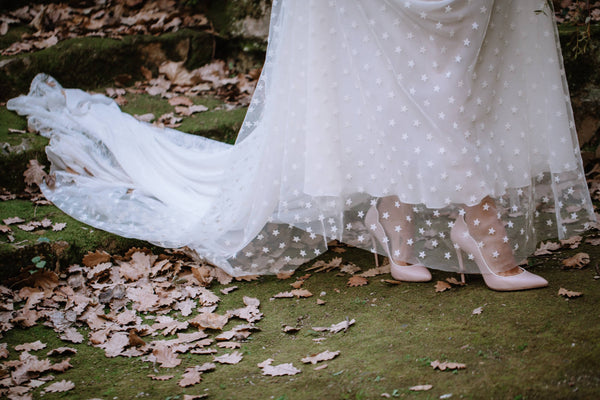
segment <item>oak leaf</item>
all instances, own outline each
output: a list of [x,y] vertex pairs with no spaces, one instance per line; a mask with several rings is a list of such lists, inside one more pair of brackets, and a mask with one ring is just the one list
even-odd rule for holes
[[292,295],[298,298],[305,298],[313,296],[313,294],[309,291],[305,289],[295,289],[291,291]]
[[83,258],[82,263],[86,266],[92,268],[99,264],[103,263],[107,263],[111,258],[110,254],[104,251],[97,250],[94,252],[88,252]]
[[75,387],[74,383],[70,381],[62,380],[63,381],[56,382],[52,384],[45,388],[46,393],[47,392],[65,392],[70,390],[74,388]]
[[440,362],[439,360],[435,360],[430,363],[434,370],[438,369],[442,371],[447,370],[456,370],[465,369],[466,365],[461,363],[451,362]]
[[23,174],[26,185],[34,185],[34,184],[39,186],[43,181],[47,174],[44,170],[44,166],[35,159],[29,160],[27,168]]
[[583,296],[583,293],[581,292],[577,292],[568,290],[564,288],[560,288],[558,292],[558,295],[568,298],[574,298]]
[[63,372],[73,367],[70,363],[70,358],[68,358],[58,363],[56,363],[51,366],[51,370],[54,371],[59,372]]
[[569,246],[570,249],[573,249],[578,248],[583,238],[579,235],[575,235],[567,239],[560,240],[560,241],[563,246]]
[[68,354],[76,354],[77,352],[78,351],[74,348],[68,347],[59,347],[52,350],[47,353],[48,356],[54,356]]
[[164,381],[172,379],[175,376],[173,375],[159,375],[149,374],[148,377],[149,377],[153,380]]
[[172,368],[177,366],[181,364],[181,359],[177,358],[177,355],[171,347],[163,344],[158,344],[156,348],[153,349],[152,354],[161,367],[166,368]]
[[29,343],[25,343],[14,347],[16,351],[25,351],[29,352],[32,351],[36,351],[45,348],[47,345],[39,340],[37,340],[37,341]]
[[84,339],[83,335],[76,330],[76,329],[72,327],[65,329],[65,330],[60,336],[61,341],[62,340],[69,341],[73,343],[82,343]]
[[19,217],[13,217],[9,218],[3,219],[3,223],[6,225],[10,225],[12,224],[25,222],[25,220],[24,220]]
[[438,292],[442,292],[451,289],[452,285],[447,282],[441,281],[437,281],[435,285],[435,291]]
[[110,358],[119,356],[124,351],[125,347],[129,345],[129,338],[127,333],[123,332],[115,332],[107,341],[98,347],[105,349],[105,355]]
[[428,384],[429,385],[420,385],[409,387],[409,390],[414,391],[427,391],[433,388],[433,386]]
[[585,266],[590,263],[590,258],[589,254],[585,253],[578,253],[573,256],[562,261],[563,267],[566,269],[581,269]]
[[192,319],[188,320],[188,324],[199,327],[203,329],[213,329],[220,330],[226,325],[228,321],[228,317],[225,315],[221,315],[213,313],[204,313],[198,315]]
[[271,365],[273,359],[268,359],[263,362],[257,365],[263,370],[263,375],[270,376],[284,376],[288,375],[290,376],[295,375],[301,372],[301,370],[294,367],[292,363],[279,364],[275,366]]
[[364,286],[368,284],[368,280],[364,277],[362,276],[356,275],[351,277],[350,277],[347,283],[347,286],[351,287],[355,287]]
[[226,294],[228,294],[233,291],[239,288],[237,287],[239,286],[232,286],[220,290],[221,293],[225,295]]
[[552,254],[552,251],[555,251],[561,248],[561,244],[549,241],[545,243],[542,242],[539,247],[534,253],[535,256]]
[[196,369],[192,367],[193,368],[187,368],[185,372],[182,376],[182,379],[177,383],[181,387],[186,387],[194,385],[202,381],[201,372],[197,371]]
[[240,362],[243,358],[243,354],[237,351],[233,351],[233,352],[229,354],[225,354],[216,358],[214,355],[213,362],[216,362],[224,364],[236,364]]
[[320,353],[311,355],[301,359],[302,363],[308,363],[315,364],[322,361],[327,361],[333,359],[339,355],[341,351],[330,352],[332,351],[325,351]]

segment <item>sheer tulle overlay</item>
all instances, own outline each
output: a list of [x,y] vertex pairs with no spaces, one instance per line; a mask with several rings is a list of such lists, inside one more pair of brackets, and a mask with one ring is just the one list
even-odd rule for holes
[[[266,64],[235,146],[142,123],[122,112],[110,98],[62,88],[51,78],[41,75],[34,80],[29,95],[10,100],[7,107],[28,116],[30,125],[51,139],[47,151],[56,179],[56,187],[42,187],[45,196],[67,213],[88,224],[124,236],[143,239],[167,247],[190,246],[198,255],[234,275],[273,273],[294,268],[324,252],[332,239],[386,255],[387,251],[371,238],[374,225],[364,222],[368,210],[380,197],[394,200],[380,203],[379,218],[396,220],[405,258],[437,269],[456,270],[458,263],[449,231],[464,208],[479,203],[488,196],[494,201],[518,260],[528,255],[542,238],[568,236],[588,228],[594,220],[577,141],[552,11],[542,0],[420,1],[373,0],[274,0]],[[476,265],[467,263],[468,272],[478,271]]]

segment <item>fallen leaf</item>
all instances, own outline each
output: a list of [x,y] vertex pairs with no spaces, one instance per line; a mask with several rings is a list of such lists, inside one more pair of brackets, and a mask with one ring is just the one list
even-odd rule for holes
[[326,303],[327,302],[321,299],[317,299],[316,303],[318,304],[316,305],[325,305]]
[[360,274],[360,276],[367,278],[390,273],[390,266],[389,261],[388,263],[379,267],[373,268],[366,271]]
[[26,185],[34,185],[34,184],[39,186],[47,175],[47,173],[43,170],[44,166],[35,159],[29,160],[27,168],[23,174]]
[[56,363],[51,366],[51,370],[54,371],[59,372],[63,372],[73,367],[70,363],[70,358],[68,358],[58,363]]
[[560,288],[558,292],[558,295],[569,298],[574,298],[578,297],[583,296],[583,293],[581,292],[577,292],[568,290],[564,288]]
[[477,307],[479,308],[475,308],[472,312],[472,315],[478,315],[482,313],[483,309],[483,307]]
[[50,385],[44,389],[46,392],[65,392],[70,390],[74,388],[75,387],[74,383],[70,381],[62,380],[63,381],[56,382]]
[[433,370],[438,369],[442,371],[447,370],[456,370],[465,369],[466,365],[461,363],[451,362],[441,362],[437,360],[430,362],[430,365],[435,369]]
[[45,348],[47,345],[39,340],[37,340],[37,341],[29,343],[25,343],[14,347],[16,351],[25,351],[29,352],[32,351],[36,351]]
[[442,292],[452,288],[451,284],[443,281],[437,281],[435,285],[435,291],[438,292]]
[[282,327],[282,331],[285,333],[294,333],[298,332],[301,328],[297,327],[294,327],[289,325],[285,325]]
[[291,291],[292,295],[298,298],[305,298],[313,296],[313,294],[309,291],[305,289],[295,289]]
[[240,362],[243,358],[243,357],[242,353],[235,351],[234,352],[217,357],[213,357],[213,362],[216,362],[224,364],[236,364]]
[[164,381],[172,379],[175,376],[173,375],[159,375],[149,374],[148,377],[149,377],[153,380]]
[[563,246],[569,246],[570,249],[573,249],[578,248],[583,238],[579,235],[575,235],[567,239],[560,240],[560,241]]
[[98,264],[105,263],[109,262],[111,258],[110,254],[109,254],[104,251],[97,250],[94,252],[88,252],[83,258],[82,263],[86,266],[91,268],[97,266]]
[[327,331],[328,331],[332,333],[337,333],[341,331],[345,331],[352,325],[356,322],[354,319],[351,320],[347,319],[346,320],[339,323],[338,324],[334,324],[329,327],[312,327],[313,330],[318,332]]
[[48,352],[47,355],[50,356],[54,356],[68,354],[76,354],[77,350],[73,348],[69,347],[59,347]]
[[201,372],[197,371],[194,367],[190,368],[187,368],[185,372],[182,376],[182,379],[177,383],[181,387],[186,387],[194,385],[202,381]]
[[52,226],[52,230],[56,232],[59,231],[61,231],[66,227],[67,223],[56,223]]
[[566,267],[566,269],[581,269],[585,266],[590,263],[590,258],[589,254],[585,253],[578,253],[573,256],[562,261],[563,267]]
[[433,386],[431,385],[419,385],[410,387],[409,386],[409,390],[414,391],[427,391],[431,389],[432,389]]
[[545,243],[542,242],[539,247],[534,253],[535,256],[552,254],[552,251],[555,251],[561,248],[561,245],[558,243],[549,241]]
[[286,376],[286,375],[290,376],[295,375],[302,371],[294,367],[292,363],[278,364],[280,365],[272,366],[271,364],[273,360],[272,359],[268,359],[263,362],[257,365],[263,370],[263,375],[270,376]]
[[172,368],[180,365],[182,360],[178,358],[176,354],[171,347],[163,344],[159,344],[152,352],[152,355],[156,357],[156,361],[160,364],[161,367],[166,368]]
[[69,341],[73,343],[82,343],[84,339],[83,335],[80,333],[74,328],[67,328],[60,336],[61,341],[62,340]]
[[286,272],[281,272],[276,275],[277,279],[284,280],[288,279],[293,276],[295,271],[284,271]]
[[465,286],[465,282],[459,281],[456,278],[452,277],[448,277],[450,278],[446,278],[446,282],[450,283],[453,286]]
[[239,288],[237,287],[239,286],[232,286],[220,290],[221,293],[225,295]]
[[220,315],[213,313],[203,313],[198,315],[192,319],[188,320],[188,324],[199,327],[203,329],[213,329],[220,330],[226,325],[228,321],[228,317],[225,315]]
[[356,275],[351,277],[350,277],[347,283],[347,286],[351,287],[355,287],[364,286],[368,284],[368,280],[364,277],[362,276]]
[[332,351],[325,351],[320,353],[311,355],[301,359],[302,363],[308,363],[315,364],[322,361],[327,361],[332,359],[336,357],[340,354],[340,351],[330,352]]
[[25,220],[24,220],[19,217],[13,217],[9,218],[3,219],[3,223],[6,225],[10,225],[12,224],[25,222]]
[[392,285],[398,285],[402,283],[402,281],[390,279],[382,279],[381,282],[386,283]]
[[191,106],[193,105],[193,101],[188,97],[182,96],[177,96],[168,100],[168,103],[172,106]]

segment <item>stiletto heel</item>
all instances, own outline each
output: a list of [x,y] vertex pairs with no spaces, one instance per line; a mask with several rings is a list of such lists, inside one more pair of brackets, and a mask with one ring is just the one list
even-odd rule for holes
[[456,250],[458,262],[459,262],[459,271],[461,279],[461,283],[465,284],[466,282],[465,275],[464,271],[465,271],[463,263],[462,254],[462,252],[459,247]]
[[[395,263],[392,257],[392,250],[390,241],[383,227],[379,221],[379,212],[374,204],[368,211],[365,217],[365,223],[367,227],[371,232],[373,243],[373,248],[376,249],[376,241],[380,243],[387,255],[391,266],[390,268],[392,277],[397,280],[413,282],[426,282],[432,279],[431,273],[423,264],[399,265]],[[375,260],[376,266],[379,266],[378,255],[375,251]]]
[[499,291],[513,291],[545,287],[549,284],[544,278],[529,272],[519,267],[521,272],[515,275],[500,275],[494,272],[490,267],[484,257],[481,249],[483,245],[478,243],[471,235],[465,221],[464,216],[459,216],[451,230],[451,238],[454,243],[458,245],[457,254],[460,270],[464,271],[462,255],[462,251],[468,252],[470,259],[473,259],[479,268],[485,282],[487,286],[491,289]]
[[[379,264],[378,253],[374,251],[373,252],[375,260],[375,266],[378,267],[379,267]],[[376,242],[374,238],[373,237],[372,243],[373,249],[376,249]]]

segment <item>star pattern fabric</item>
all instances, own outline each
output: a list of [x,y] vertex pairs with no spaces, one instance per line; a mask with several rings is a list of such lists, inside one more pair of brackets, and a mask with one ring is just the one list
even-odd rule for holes
[[[396,198],[396,205],[380,211],[382,217],[402,220],[396,227],[412,261],[442,270],[457,270],[456,247],[449,236],[456,216],[490,196],[505,227],[504,243],[509,243],[518,260],[530,254],[540,240],[571,235],[591,227],[595,220],[582,166],[553,14],[545,0],[471,0],[415,1],[381,0],[274,0],[267,55],[263,71],[236,144],[231,146],[175,131],[157,129],[122,113],[110,99],[72,89],[64,90],[48,76],[36,77],[29,95],[10,100],[8,107],[29,116],[30,124],[52,139],[47,151],[57,178],[56,188],[43,188],[45,195],[63,210],[90,225],[125,236],[143,239],[168,247],[187,246],[233,275],[274,273],[295,268],[326,251],[328,242],[334,239],[387,256],[364,217],[380,198]],[[478,271],[474,263],[467,263],[468,272]]]

